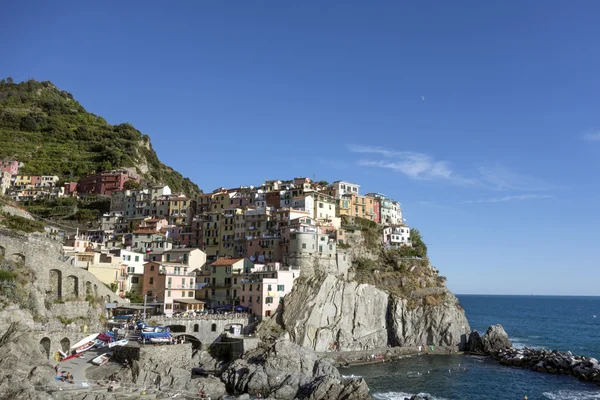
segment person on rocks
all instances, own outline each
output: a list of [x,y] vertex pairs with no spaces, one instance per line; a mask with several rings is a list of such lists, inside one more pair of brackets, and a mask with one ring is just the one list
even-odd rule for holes
[[59,366],[57,363],[54,368],[55,370],[55,372],[58,376],[59,370]]

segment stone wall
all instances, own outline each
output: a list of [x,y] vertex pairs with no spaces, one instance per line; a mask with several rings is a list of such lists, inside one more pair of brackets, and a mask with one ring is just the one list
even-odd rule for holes
[[192,366],[192,343],[183,343],[185,344],[169,345],[163,345],[153,346],[151,345],[141,346],[139,350],[139,358],[140,364],[167,365],[177,366],[178,368],[191,370]]
[[16,216],[32,220],[34,219],[25,209],[18,207],[2,203],[0,203],[0,211],[4,212],[10,215]]
[[120,303],[124,301],[120,297],[105,286],[101,281],[84,269],[66,263],[61,261],[62,247],[59,243],[47,239],[44,234],[33,234],[25,235],[17,234],[4,228],[0,228],[0,254],[14,261],[23,263],[35,273],[35,279],[32,283],[32,294],[35,298],[37,312],[42,315],[46,314],[45,302],[52,302],[62,299],[85,299],[88,295],[97,298],[101,297],[104,301]]
[[113,350],[113,355],[112,359],[118,362],[123,362],[126,360],[130,362],[134,360],[140,360],[140,351],[141,349],[139,345],[135,344],[130,344],[126,346],[116,346],[114,352]]
[[176,337],[183,334],[193,336],[201,342],[203,348],[208,348],[211,344],[219,339],[221,335],[225,332],[233,325],[242,325],[242,333],[250,322],[249,317],[243,318],[190,318],[152,318],[152,320],[163,326],[169,327],[173,336]]
[[88,301],[70,301],[63,303],[55,303],[50,306],[50,310],[54,317],[63,317],[69,319],[84,318],[88,319],[93,318],[97,318],[101,311],[91,307],[90,306]]

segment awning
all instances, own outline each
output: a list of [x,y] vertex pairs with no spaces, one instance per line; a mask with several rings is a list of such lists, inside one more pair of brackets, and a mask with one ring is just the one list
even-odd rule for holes
[[[123,306],[119,306],[114,308],[116,310],[144,310],[144,306],[126,305],[128,306],[124,305]],[[146,306],[147,309],[155,308],[153,306]]]
[[205,304],[205,302],[199,300],[191,299],[178,299],[172,301],[176,303],[187,304]]

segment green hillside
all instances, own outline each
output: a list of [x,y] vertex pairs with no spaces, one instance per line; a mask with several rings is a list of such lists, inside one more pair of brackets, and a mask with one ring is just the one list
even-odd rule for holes
[[20,171],[24,174],[35,175],[57,175],[64,181],[72,181],[95,172],[133,166],[142,175],[145,182],[169,185],[174,192],[183,192],[192,197],[202,192],[198,186],[171,168],[161,163],[151,145],[149,136],[143,134],[128,123],[110,125],[101,117],[88,112],[68,92],[59,90],[49,81],[40,82],[32,80],[16,84],[9,78],[0,82],[0,159],[16,159],[26,164]]

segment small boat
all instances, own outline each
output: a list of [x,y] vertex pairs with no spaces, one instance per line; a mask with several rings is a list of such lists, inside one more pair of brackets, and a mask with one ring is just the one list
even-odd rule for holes
[[91,341],[75,349],[75,352],[78,353],[82,353],[92,348],[96,343],[95,339],[94,341]]
[[76,349],[91,342],[93,343],[95,340],[99,335],[100,334],[93,334],[89,336],[88,336],[71,346],[71,350]]
[[108,343],[108,347],[111,348],[117,346],[124,346],[130,341],[127,339],[123,339],[115,342]]
[[94,346],[96,348],[102,348],[106,346],[107,344],[108,343],[104,341],[96,338]]
[[71,359],[76,358],[83,356],[81,353],[74,353],[72,354],[67,356],[60,361],[63,362]]
[[142,332],[146,333],[149,332],[149,333],[156,332],[168,332],[169,330],[169,328],[158,326],[147,326],[142,329]]
[[106,353],[97,357],[92,360],[92,363],[96,365],[101,366],[107,363],[112,355],[112,353]]
[[107,334],[108,333],[100,333],[97,338],[99,340],[101,340],[105,342],[109,342],[114,340],[113,336],[115,335],[113,333],[112,336]]
[[170,343],[171,339],[170,337],[154,337],[149,339],[151,343]]

